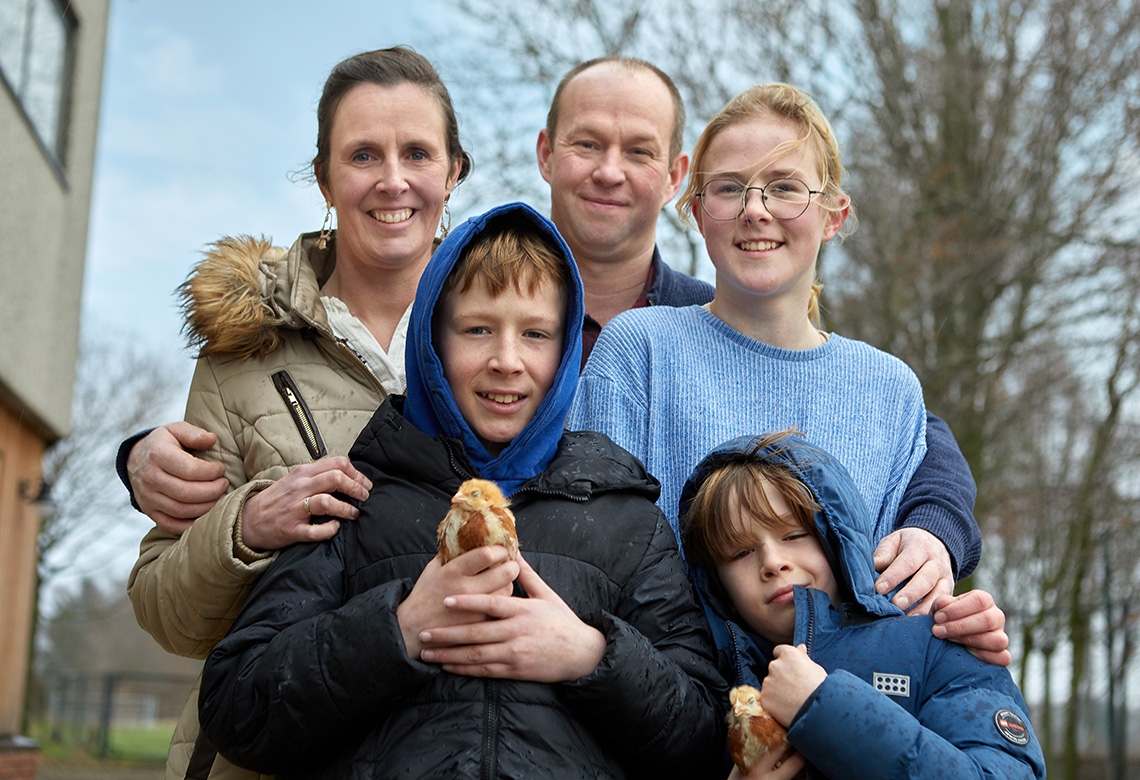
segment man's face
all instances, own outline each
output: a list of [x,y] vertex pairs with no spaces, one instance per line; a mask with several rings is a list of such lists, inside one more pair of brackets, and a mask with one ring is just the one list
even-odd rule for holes
[[538,137],[537,152],[541,174],[551,187],[551,216],[580,264],[621,261],[653,251],[657,216],[664,205],[675,196],[689,167],[687,155],[669,156],[675,110],[668,88],[651,70],[630,69],[618,63],[602,63],[579,74],[564,88],[554,138],[544,129]]

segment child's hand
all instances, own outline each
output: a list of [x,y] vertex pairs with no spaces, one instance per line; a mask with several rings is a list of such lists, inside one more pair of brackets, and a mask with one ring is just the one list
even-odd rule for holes
[[774,658],[769,664],[767,677],[762,681],[761,704],[765,711],[787,729],[792,720],[805,701],[826,678],[827,672],[809,657],[804,646],[778,645],[774,651]]
[[466,612],[445,606],[445,599],[461,594],[477,594],[509,596],[519,572],[518,563],[508,559],[507,549],[499,544],[472,549],[443,565],[438,555],[429,562],[406,598],[397,608],[397,616],[409,658],[420,658],[423,645],[419,637],[427,629],[482,621],[488,619],[484,613]]
[[570,681],[591,673],[603,657],[607,641],[601,632],[583,622],[539,576],[519,553],[516,561],[520,570],[518,582],[527,593],[527,599],[505,595],[459,595],[446,601],[448,606],[464,613],[486,615],[487,621],[458,624],[454,621],[444,627],[431,627],[419,636],[424,647],[423,660],[442,664],[445,670],[458,674],[546,682]]
[[805,763],[803,758],[789,746],[785,752],[775,751],[770,751],[760,758],[748,774],[743,774],[740,769],[734,766],[727,780],[793,780],[804,769]]

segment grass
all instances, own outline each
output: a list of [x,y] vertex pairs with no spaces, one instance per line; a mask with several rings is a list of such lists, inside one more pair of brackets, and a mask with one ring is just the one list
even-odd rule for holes
[[[113,728],[109,736],[107,758],[124,762],[145,764],[164,763],[175,724],[173,720],[159,723],[153,728]],[[92,726],[79,735],[69,728],[61,729],[57,739],[52,739],[48,726],[42,723],[33,725],[29,735],[40,744],[42,758],[56,763],[82,764],[88,761],[96,762],[100,760],[100,747],[98,730]]]

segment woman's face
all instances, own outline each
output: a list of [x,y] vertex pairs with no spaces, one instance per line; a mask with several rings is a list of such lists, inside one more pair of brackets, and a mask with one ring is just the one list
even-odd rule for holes
[[327,174],[322,177],[321,191],[337,211],[337,263],[358,263],[377,268],[401,268],[418,263],[427,264],[445,200],[457,181],[460,162],[448,160],[443,110],[438,99],[415,84],[405,83],[394,86],[360,84],[350,89],[341,99],[333,116]]
[[[717,295],[795,301],[802,297],[805,316],[820,245],[835,236],[842,224],[844,214],[820,208],[820,195],[813,195],[806,211],[794,220],[776,220],[769,214],[758,191],[750,191],[746,208],[735,220],[719,221],[711,219],[698,201],[693,209],[694,217],[704,237],[708,253],[717,273]],[[700,169],[702,185],[714,179],[730,179],[742,186],[761,187],[778,178],[793,177],[802,180],[812,191],[821,189],[820,162],[811,143],[800,143],[783,156],[773,157],[772,152],[782,144],[796,142],[801,135],[797,124],[783,117],[765,116],[740,121],[726,127],[711,141]]]

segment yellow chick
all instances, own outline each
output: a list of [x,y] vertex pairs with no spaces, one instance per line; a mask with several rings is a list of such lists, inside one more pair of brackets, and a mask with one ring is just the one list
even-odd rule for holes
[[514,516],[508,508],[509,502],[494,482],[479,479],[464,481],[451,501],[451,508],[440,524],[437,533],[441,560],[445,564],[462,553],[480,546],[498,544],[506,547],[510,558],[514,559],[518,551],[518,544]]
[[751,686],[743,685],[732,689],[729,694],[732,707],[727,716],[729,750],[734,763],[746,775],[758,759],[770,750],[781,748],[786,745],[786,730],[764,711],[760,703],[760,691]]

